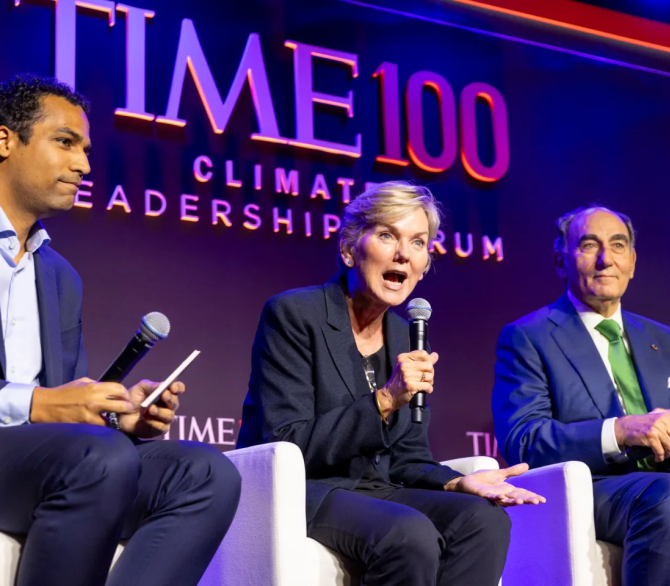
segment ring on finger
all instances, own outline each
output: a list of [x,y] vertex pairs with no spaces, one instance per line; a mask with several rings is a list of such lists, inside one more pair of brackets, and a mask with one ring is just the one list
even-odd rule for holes
[[425,382],[425,374],[427,373],[423,372],[422,371],[421,380],[420,382]]

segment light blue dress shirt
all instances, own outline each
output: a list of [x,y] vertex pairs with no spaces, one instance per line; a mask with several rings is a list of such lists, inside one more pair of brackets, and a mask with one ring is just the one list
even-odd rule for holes
[[29,422],[30,412],[34,388],[39,385],[39,376],[42,370],[42,354],[40,332],[40,320],[35,275],[34,253],[51,239],[39,221],[31,231],[26,244],[26,252],[17,264],[13,261],[21,248],[16,232],[4,211],[0,207],[0,301],[0,314],[6,359],[5,380],[9,383],[0,390],[0,426],[22,425]]

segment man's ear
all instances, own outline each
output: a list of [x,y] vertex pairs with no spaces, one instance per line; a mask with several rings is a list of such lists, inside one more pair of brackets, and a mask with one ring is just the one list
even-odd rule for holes
[[563,251],[554,251],[554,263],[556,271],[560,278],[564,280],[567,276],[567,273],[565,265],[565,259]]
[[637,257],[635,248],[633,248],[631,252],[632,257],[631,259],[631,263],[630,279],[631,281],[634,277],[635,269],[636,265],[636,261]]
[[8,157],[14,145],[16,134],[11,131],[8,127],[4,126],[0,126],[0,158],[4,159]]

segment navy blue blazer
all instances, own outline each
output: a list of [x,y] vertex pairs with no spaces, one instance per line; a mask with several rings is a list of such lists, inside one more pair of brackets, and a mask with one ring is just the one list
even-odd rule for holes
[[[80,277],[74,269],[66,260],[47,245],[43,245],[36,252],[34,256],[37,295],[40,320],[40,332],[43,357],[43,366],[40,376],[40,385],[46,387],[55,387],[87,375],[87,362],[83,342],[81,317],[82,309],[82,285]],[[6,358],[4,343],[0,335],[0,389],[5,386]]]
[[[461,475],[435,461],[428,446],[427,434],[429,414],[422,425],[412,424],[408,406],[401,407],[392,426],[382,423],[374,396],[370,390],[353,334],[342,284],[337,278],[323,285],[288,291],[270,299],[264,307],[253,346],[251,375],[237,448],[271,442],[286,441],[295,443],[303,452],[307,481],[307,520],[311,520],[326,495],[335,488],[353,489],[359,482],[367,466],[372,463],[393,482],[407,486],[440,490],[450,479]],[[384,317],[385,346],[390,364],[395,364],[398,355],[409,350],[408,323],[394,312],[388,310]]]
[[[565,295],[555,302],[503,328],[498,341],[493,394],[493,410],[496,438],[505,458],[510,465],[526,461],[532,468],[565,461],[575,460],[585,462],[594,474],[622,474],[634,469],[634,463],[619,465],[607,464],[602,456],[601,435],[603,419],[624,415],[613,383],[590,335],[569,298]],[[670,327],[623,310],[624,327],[646,405],[649,410],[670,407]]]

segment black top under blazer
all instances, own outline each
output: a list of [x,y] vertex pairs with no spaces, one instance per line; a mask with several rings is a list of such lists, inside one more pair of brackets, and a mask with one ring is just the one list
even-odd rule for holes
[[[306,490],[307,520],[311,520],[326,495],[335,488],[354,489],[368,466],[373,464],[383,476],[406,487],[442,490],[445,483],[461,474],[434,461],[428,446],[427,433],[430,416],[426,408],[423,424],[412,424],[408,405],[398,410],[389,426],[382,422],[374,396],[370,390],[353,334],[342,282],[337,277],[324,285],[292,290],[271,298],[264,307],[253,346],[251,375],[237,448],[285,440],[296,444],[303,452],[307,482]],[[384,334],[389,364],[395,364],[398,355],[409,350],[408,322],[393,312],[388,310],[384,317]]]

